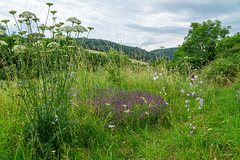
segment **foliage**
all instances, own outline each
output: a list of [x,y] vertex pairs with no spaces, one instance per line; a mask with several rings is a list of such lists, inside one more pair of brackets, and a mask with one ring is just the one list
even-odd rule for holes
[[213,61],[210,65],[205,67],[204,72],[209,80],[213,80],[218,83],[223,84],[225,84],[234,81],[235,77],[237,77],[237,72],[239,72],[240,70],[240,33],[238,33],[233,36],[224,38],[217,43],[216,50],[216,55],[217,59]]
[[226,27],[222,27],[220,21],[218,20],[213,21],[209,20],[208,20],[201,23],[191,23],[191,29],[189,29],[188,34],[184,39],[182,46],[178,48],[174,54],[173,63],[177,64],[182,63],[181,62],[184,57],[188,57],[187,61],[192,69],[196,69],[206,65],[210,62],[215,59],[216,52],[215,49],[218,40],[224,38],[229,32],[230,26]]

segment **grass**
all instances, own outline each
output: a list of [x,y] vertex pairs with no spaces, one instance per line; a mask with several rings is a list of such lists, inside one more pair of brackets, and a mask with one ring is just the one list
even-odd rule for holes
[[[70,85],[79,91],[78,95],[83,97],[81,103],[75,96],[69,110],[71,117],[71,121],[75,122],[71,128],[68,128],[72,135],[69,143],[66,143],[60,153],[62,159],[74,158],[87,159],[187,159],[192,159],[193,156],[197,159],[239,159],[239,146],[240,142],[239,135],[240,128],[239,123],[239,102],[237,102],[236,91],[240,89],[240,84],[233,84],[227,87],[220,88],[209,84],[203,88],[204,102],[204,106],[202,110],[193,114],[191,119],[186,118],[188,112],[184,111],[184,98],[181,93],[180,89],[190,90],[191,88],[187,77],[165,73],[164,79],[159,79],[158,83],[152,79],[154,76],[154,68],[145,68],[138,73],[130,72],[126,72],[120,88],[128,90],[140,90],[159,95],[159,91],[165,86],[165,92],[168,94],[163,96],[169,103],[171,107],[168,116],[169,124],[165,124],[146,125],[145,127],[134,130],[128,128],[123,131],[111,130],[104,128],[105,121],[99,118],[90,110],[88,105],[84,104],[83,100],[91,97],[94,93],[93,89],[89,94],[89,89],[95,86],[107,88],[119,88],[119,85],[114,84],[106,78],[106,71],[102,70],[95,72],[89,72],[83,69],[78,71],[75,75],[75,78]],[[1,152],[2,158],[24,158],[26,159],[33,158],[30,153],[33,148],[29,146],[23,132],[28,115],[21,114],[20,106],[24,106],[23,101],[15,98],[16,94],[16,82],[10,82],[14,85],[6,85],[6,81],[2,81],[2,86],[0,91],[1,111]],[[189,125],[194,120],[197,128],[195,132],[191,135]]]

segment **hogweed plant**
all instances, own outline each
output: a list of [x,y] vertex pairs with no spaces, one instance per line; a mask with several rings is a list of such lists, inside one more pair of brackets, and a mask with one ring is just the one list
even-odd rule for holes
[[[47,159],[52,159],[53,155],[59,159],[64,151],[62,147],[70,146],[71,138],[73,137],[71,131],[74,122],[71,118],[71,98],[68,94],[70,90],[69,86],[74,80],[72,72],[78,68],[72,64],[76,64],[76,56],[79,52],[73,41],[68,41],[62,33],[64,30],[67,34],[67,38],[71,38],[69,32],[75,32],[77,37],[82,33],[87,32],[86,28],[80,25],[81,21],[75,18],[70,19],[72,23],[72,26],[70,30],[65,30],[63,26],[63,22],[56,23],[55,11],[50,11],[53,15],[53,26],[47,26],[48,17],[52,3],[46,3],[49,7],[45,24],[38,25],[39,20],[35,14],[29,11],[25,11],[19,15],[20,20],[17,20],[15,16],[17,12],[13,10],[8,12],[13,15],[20,36],[14,36],[14,40],[13,47],[3,51],[7,57],[1,57],[6,60],[11,54],[9,61],[14,65],[18,75],[15,75],[18,86],[17,88],[19,92],[18,96],[23,104],[19,109],[22,114],[26,116],[24,122],[23,132],[27,147],[28,146],[32,146],[31,154],[32,159],[43,157]],[[7,43],[1,40],[0,43],[0,47],[1,51],[7,47],[9,47]],[[48,39],[44,39],[45,35],[43,34],[45,30],[49,30],[52,36]],[[10,37],[10,32],[7,24],[10,20],[1,20],[5,24],[8,30]],[[34,22],[38,29],[35,34],[33,28]],[[24,31],[22,25],[25,23],[27,27],[27,31]],[[22,35],[27,34],[28,42]],[[0,66],[5,68],[8,66]]]

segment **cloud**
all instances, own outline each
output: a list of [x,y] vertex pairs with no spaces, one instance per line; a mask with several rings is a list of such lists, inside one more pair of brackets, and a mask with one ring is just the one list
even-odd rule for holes
[[[5,19],[11,19],[10,29],[17,29],[13,26],[14,22],[13,17],[7,11],[14,10],[18,11],[18,14],[26,10],[34,12],[41,20],[40,24],[45,23],[48,8],[45,3],[50,2],[55,4],[51,8],[51,10],[57,10],[57,22],[61,21],[70,25],[70,23],[66,23],[66,19],[70,17],[76,17],[82,21],[82,25],[87,27],[90,26],[95,28],[90,37],[95,38],[110,40],[118,43],[141,47],[148,50],[159,48],[159,46],[171,47],[175,47],[182,44],[184,38],[187,34],[191,22],[198,22],[200,23],[209,19],[213,20],[218,19],[221,21],[223,26],[232,26],[231,34],[233,34],[239,31],[240,25],[239,19],[240,15],[240,5],[239,0],[186,0],[182,1],[176,0],[150,0],[146,1],[136,0],[87,0],[89,1],[81,0],[40,0],[13,0],[0,3],[0,20]],[[52,23],[50,15],[48,24]]]

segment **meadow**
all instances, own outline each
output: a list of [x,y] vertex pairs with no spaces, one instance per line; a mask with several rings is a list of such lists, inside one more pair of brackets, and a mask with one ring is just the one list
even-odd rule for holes
[[[2,63],[1,67],[0,96],[0,159],[125,159],[240,159],[240,114],[239,109],[240,86],[238,77],[232,82],[221,84],[208,81],[203,71],[189,69],[189,74],[181,74],[178,70],[167,70],[165,62],[156,66],[135,64],[125,55],[114,50],[104,53],[97,54],[83,48],[73,40],[85,31],[89,35],[93,28],[89,27],[87,29],[80,25],[80,21],[74,17],[67,20],[72,22],[72,28],[67,27],[63,28],[61,23],[55,23],[55,27],[45,28],[52,33],[52,38],[44,38],[44,26],[40,27],[37,33],[32,33],[31,26],[36,17],[34,13],[25,12],[21,17],[26,19],[28,31],[24,33],[19,26],[19,35],[7,35],[0,40]],[[56,12],[51,12],[53,16],[53,22],[55,22],[54,16]],[[14,16],[17,12],[10,11]],[[76,37],[71,37],[73,31]],[[47,3],[49,8],[53,4]],[[65,37],[61,32],[66,32]]]

